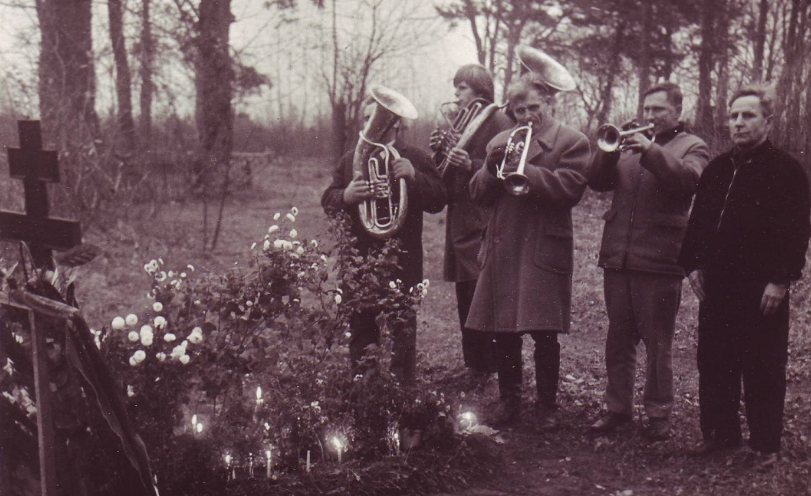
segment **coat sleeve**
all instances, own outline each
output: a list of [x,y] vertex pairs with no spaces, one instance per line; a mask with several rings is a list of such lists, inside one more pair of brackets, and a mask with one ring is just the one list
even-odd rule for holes
[[653,143],[650,147],[640,158],[640,165],[651,172],[659,180],[662,187],[680,195],[691,196],[695,191],[702,173],[709,161],[709,149],[703,141],[694,136],[690,136],[693,142],[686,152],[683,157],[677,157],[657,143]]
[[592,189],[599,192],[610,191],[616,188],[617,172],[617,167],[620,156],[620,151],[610,152],[605,152],[598,149],[594,154],[587,173],[588,182],[588,186]]
[[441,212],[448,201],[447,191],[431,157],[426,153],[419,149],[415,149],[408,157],[415,169],[415,178],[408,183],[408,187],[414,190],[409,193],[409,201],[413,200],[415,208],[431,213],[436,213]]
[[694,271],[706,268],[707,260],[707,250],[713,226],[713,222],[707,208],[708,198],[711,189],[712,175],[703,175],[699,181],[693,206],[688,222],[687,229],[681,247],[678,263],[684,270],[685,276]]
[[482,166],[474,173],[469,185],[470,195],[473,202],[479,206],[488,207],[493,206],[497,198],[505,192],[502,182],[498,179],[489,171],[485,165],[490,158],[493,148],[499,144],[506,144],[506,138],[505,133],[500,133],[491,140],[487,146],[487,157],[483,162]]
[[321,205],[327,215],[336,212],[347,208],[343,200],[343,194],[344,190],[348,184],[345,179],[347,169],[352,167],[351,159],[354,155],[350,152],[343,156],[333,169],[332,180],[330,184],[323,193],[321,199]]
[[530,187],[530,195],[543,205],[559,208],[570,208],[574,206],[580,201],[587,185],[586,176],[591,157],[590,146],[587,138],[578,132],[579,136],[568,140],[562,144],[565,148],[561,154],[556,165],[552,168],[527,166],[524,172],[528,179]]
[[810,234],[811,234],[808,179],[801,165],[787,156],[788,164],[780,178],[780,194],[774,197],[775,203],[772,218],[773,234],[770,241],[773,247],[770,267],[767,267],[767,276],[770,282],[779,283],[786,283],[799,279],[805,264]]

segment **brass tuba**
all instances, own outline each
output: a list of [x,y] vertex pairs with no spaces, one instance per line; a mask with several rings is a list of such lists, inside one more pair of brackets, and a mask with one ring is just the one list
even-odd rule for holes
[[380,85],[375,85],[370,88],[370,95],[377,103],[373,112],[360,133],[353,160],[353,177],[360,176],[371,185],[373,194],[371,198],[358,204],[360,219],[363,227],[373,238],[386,239],[394,235],[402,226],[406,218],[408,203],[406,182],[403,178],[395,182],[390,173],[390,163],[400,157],[398,152],[388,144],[380,142],[401,118],[414,119],[418,116],[417,110],[407,98],[395,91]]
[[[529,182],[527,176],[523,173],[526,167],[529,148],[532,140],[532,121],[526,125],[517,127],[509,135],[504,157],[501,164],[497,169],[497,178],[503,180],[505,187],[510,194],[517,196],[521,196],[529,193]],[[519,141],[521,133],[525,133],[525,137]]]
[[542,78],[547,86],[557,91],[570,91],[575,89],[577,85],[575,80],[566,68],[547,54],[541,50],[527,45],[520,45],[516,47],[516,54],[520,64],[520,73],[531,72],[539,74]]

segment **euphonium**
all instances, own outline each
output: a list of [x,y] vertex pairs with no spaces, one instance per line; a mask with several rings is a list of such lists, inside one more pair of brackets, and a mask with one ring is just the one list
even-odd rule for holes
[[[613,152],[617,150],[624,151],[624,141],[630,136],[637,133],[646,133],[654,128],[654,124],[650,124],[642,126],[635,122],[627,126],[623,126],[622,130],[616,126],[608,124],[601,126],[597,132],[597,145],[603,152]],[[655,134],[651,139],[652,143],[655,139]],[[629,130],[625,127],[631,127]]]
[[369,182],[373,193],[371,198],[358,204],[360,219],[363,227],[373,238],[386,239],[394,235],[402,226],[405,220],[408,206],[407,187],[404,179],[395,182],[390,173],[390,163],[400,157],[398,152],[391,146],[380,142],[401,118],[416,119],[418,114],[416,109],[406,97],[395,91],[380,85],[370,87],[370,94],[377,103],[373,112],[360,133],[353,160],[353,176],[360,174],[365,181]]
[[501,106],[494,103],[488,103],[483,99],[474,99],[464,110],[471,108],[475,103],[475,114],[471,117],[473,110],[465,113],[465,125],[457,141],[444,149],[440,149],[444,157],[437,167],[440,176],[444,178],[449,169],[449,161],[447,155],[451,148],[457,148],[464,149],[472,139],[478,130]]
[[[529,191],[529,182],[527,177],[524,173],[526,166],[528,153],[532,137],[532,121],[526,125],[521,126],[512,131],[508,138],[507,145],[504,158],[497,170],[497,178],[504,180],[504,185],[509,193],[517,196],[526,195]],[[527,134],[522,141],[518,141],[520,133]]]
[[450,150],[455,147],[468,127],[481,113],[490,104],[486,99],[480,98],[475,98],[468,103],[464,108],[457,108],[456,114],[451,117],[453,112],[446,109],[452,106],[459,106],[457,101],[444,102],[440,106],[440,112],[447,123],[449,128],[440,132],[440,143],[438,149],[434,152],[433,157],[434,161],[438,166],[440,174],[444,176],[444,172],[447,168],[447,155]]

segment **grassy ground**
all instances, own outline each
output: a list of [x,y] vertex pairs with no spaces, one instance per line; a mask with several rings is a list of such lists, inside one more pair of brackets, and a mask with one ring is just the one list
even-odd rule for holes
[[[562,337],[562,361],[560,395],[561,428],[555,433],[540,433],[533,428],[531,407],[518,426],[500,434],[505,443],[492,446],[504,456],[506,469],[499,479],[484,481],[464,492],[473,495],[680,495],[798,495],[811,493],[809,449],[811,362],[807,279],[795,285],[789,391],[786,413],[783,462],[776,469],[763,475],[754,471],[744,452],[695,460],[683,454],[685,447],[698,439],[697,373],[695,366],[696,300],[686,286],[674,344],[674,362],[677,399],[673,419],[674,435],[671,440],[650,445],[641,438],[641,409],[632,425],[610,436],[593,438],[586,429],[600,411],[606,379],[602,354],[607,323],[602,294],[602,271],[595,266],[607,199],[589,193],[574,211],[576,240],[572,334]],[[321,192],[329,181],[328,165],[314,161],[283,160],[255,170],[254,188],[237,192],[228,203],[219,247],[211,253],[200,253],[201,207],[196,202],[155,207],[147,205],[124,208],[110,230],[90,229],[85,240],[101,245],[105,254],[83,270],[78,296],[91,325],[99,326],[117,315],[140,310],[146,305],[147,280],[142,269],[144,262],[159,256],[178,264],[192,263],[204,267],[219,268],[246,262],[251,243],[261,239],[275,212],[298,206],[297,230],[309,238],[324,232],[326,224],[319,202]],[[445,215],[426,215],[424,238],[427,276],[433,283],[419,315],[420,374],[425,386],[443,390],[458,404],[482,414],[493,407],[497,397],[495,380],[491,380],[482,395],[464,395],[454,377],[463,371],[453,284],[440,282]],[[528,405],[534,397],[530,339],[525,347],[525,398]],[[641,387],[642,375],[638,374],[637,384]]]

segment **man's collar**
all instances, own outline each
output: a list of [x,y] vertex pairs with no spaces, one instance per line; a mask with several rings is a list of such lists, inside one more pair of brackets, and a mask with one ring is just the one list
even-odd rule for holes
[[766,150],[773,148],[769,138],[767,137],[764,141],[752,148],[747,150],[741,150],[734,146],[729,153],[735,161],[739,163],[750,159]]
[[666,143],[672,140],[678,134],[685,131],[685,125],[683,122],[679,122],[676,126],[670,129],[661,132],[656,134],[656,142],[660,144]]

